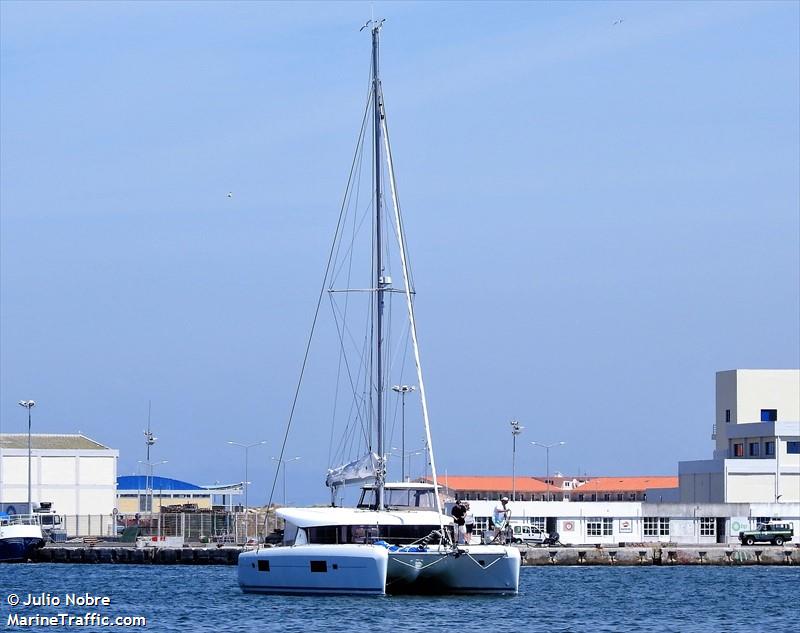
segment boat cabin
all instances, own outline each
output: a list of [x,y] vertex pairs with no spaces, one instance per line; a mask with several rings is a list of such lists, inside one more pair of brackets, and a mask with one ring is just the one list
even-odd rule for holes
[[[436,510],[435,490],[433,484],[416,482],[396,482],[384,484],[384,504],[387,509],[403,509]],[[362,493],[356,508],[377,510],[377,487],[373,484],[369,484],[362,487]]]

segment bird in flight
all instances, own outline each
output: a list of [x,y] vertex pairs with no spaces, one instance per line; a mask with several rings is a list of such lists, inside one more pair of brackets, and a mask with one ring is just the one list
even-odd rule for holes
[[625,20],[622,18],[619,19],[613,22],[613,26],[620,25]]
[[232,198],[233,197],[233,193],[232,192],[228,192],[227,195],[228,198]]

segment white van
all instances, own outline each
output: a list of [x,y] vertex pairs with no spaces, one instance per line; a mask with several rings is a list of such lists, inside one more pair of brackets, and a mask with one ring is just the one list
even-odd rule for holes
[[510,526],[512,534],[511,538],[513,543],[535,544],[540,545],[548,538],[548,534],[537,526],[524,523],[516,522],[512,520]]

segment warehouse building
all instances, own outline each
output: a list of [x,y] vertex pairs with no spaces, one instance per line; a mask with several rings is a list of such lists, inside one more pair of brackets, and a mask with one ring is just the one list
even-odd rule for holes
[[[81,434],[32,434],[30,459],[31,481],[31,499],[34,509],[42,502],[51,502],[53,511],[62,515],[112,514],[116,501],[116,480],[119,452]],[[27,513],[28,491],[28,434],[0,434],[0,510],[10,513]]]

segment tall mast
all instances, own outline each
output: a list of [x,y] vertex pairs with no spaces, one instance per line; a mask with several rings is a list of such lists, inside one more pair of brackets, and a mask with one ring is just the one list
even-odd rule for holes
[[376,406],[377,410],[376,423],[377,428],[376,439],[376,449],[378,457],[378,464],[376,476],[377,510],[384,510],[384,494],[385,470],[383,424],[383,374],[382,351],[384,294],[387,283],[383,273],[382,250],[382,227],[381,223],[382,209],[381,156],[382,108],[379,73],[379,33],[383,20],[372,22],[372,75],[374,131],[374,154],[375,164],[374,168],[375,188],[375,268],[376,312],[375,348],[376,359]]

